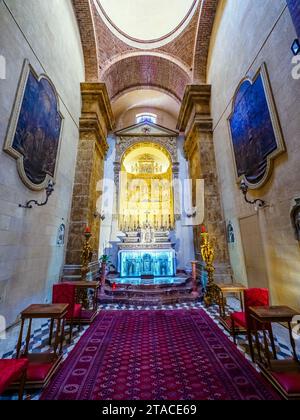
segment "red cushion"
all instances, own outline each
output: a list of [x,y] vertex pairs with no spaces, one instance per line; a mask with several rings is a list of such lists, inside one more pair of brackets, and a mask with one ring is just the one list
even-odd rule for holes
[[[246,317],[246,321],[249,328],[249,329],[253,330],[257,330],[262,327],[260,326],[259,328],[259,324],[250,316],[249,312],[249,308],[252,307],[269,306],[269,293],[268,289],[258,288],[250,288],[252,289],[245,290],[244,293],[244,297]],[[270,323],[268,327],[269,329],[270,327]],[[267,325],[264,326],[267,327]]]
[[246,315],[244,312],[236,312],[231,315],[231,319],[240,326],[244,328],[247,328]]
[[285,391],[288,394],[299,394],[300,396],[300,372],[272,372],[272,375]]
[[75,303],[74,308],[73,318],[77,319],[81,318],[82,305],[80,304],[76,304]]
[[57,284],[53,286],[53,294],[52,303],[55,304],[69,304],[69,306],[67,314],[67,319],[71,319],[73,317],[76,298],[76,286],[72,284],[67,283],[63,283],[61,284]]
[[12,383],[20,379],[21,375],[23,374],[26,369],[28,365],[28,360],[26,359],[21,359],[17,360],[0,360],[0,394],[4,392]]
[[248,289],[244,291],[244,296],[246,312],[249,307],[268,306],[269,306],[269,293],[268,289],[256,288],[251,288],[253,289]]
[[27,370],[27,378],[28,382],[44,382],[45,379],[52,368],[53,367],[53,363],[30,363]]

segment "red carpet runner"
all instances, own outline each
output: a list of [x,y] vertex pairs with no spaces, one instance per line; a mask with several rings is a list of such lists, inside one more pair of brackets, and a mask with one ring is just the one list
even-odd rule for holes
[[100,314],[69,356],[60,370],[43,394],[42,399],[47,400],[217,400],[247,400],[254,399],[271,400],[279,398],[264,380],[252,367],[203,310],[185,310],[181,311],[107,311]]

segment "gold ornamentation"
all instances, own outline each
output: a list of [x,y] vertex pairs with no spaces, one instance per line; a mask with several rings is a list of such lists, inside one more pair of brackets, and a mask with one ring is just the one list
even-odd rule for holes
[[[82,280],[85,281],[87,280],[87,274],[88,274],[90,270],[89,265],[91,263],[93,255],[92,249],[90,244],[90,240],[92,236],[92,235],[89,228],[87,228],[84,234],[85,238],[85,240],[82,251],[81,256],[81,272]],[[81,303],[85,309],[89,309],[89,303],[88,294],[86,289],[79,289],[77,292],[77,301]]]
[[215,257],[215,253],[213,245],[211,241],[207,232],[202,232],[201,236],[202,238],[201,252],[202,258],[206,265],[205,269],[208,275],[208,282],[206,287],[206,291],[204,299],[206,306],[210,306],[217,302],[218,302],[219,294],[218,289],[214,281],[214,273],[215,269],[213,264]]
[[90,240],[92,236],[92,235],[88,229],[84,232],[85,240],[82,251],[81,256],[81,263],[82,269],[81,267],[82,280],[86,280],[88,272],[90,271],[89,266],[92,260],[93,254],[92,249],[90,244]]

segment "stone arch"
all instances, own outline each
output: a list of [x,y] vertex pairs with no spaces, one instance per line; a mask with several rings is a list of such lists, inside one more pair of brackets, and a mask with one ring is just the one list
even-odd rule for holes
[[181,67],[167,59],[162,57],[149,55],[138,55],[134,56],[130,56],[117,62],[107,69],[102,78],[106,84],[108,89],[109,95],[112,101],[126,90],[147,86],[163,90],[169,93],[180,101],[183,99],[186,86],[191,80],[188,74]]
[[99,66],[98,49],[97,40],[94,23],[92,11],[91,0],[72,0],[75,13],[78,23],[81,39],[85,63],[85,81],[90,82],[96,82],[100,80],[99,73]]
[[163,150],[168,154],[173,166],[178,164],[177,141],[176,137],[161,138],[157,137],[147,137],[143,138],[139,137],[131,137],[127,138],[121,138],[120,141],[117,141],[116,154],[116,164],[121,165],[126,153],[130,152],[130,150],[136,146],[143,144],[144,145],[153,144],[162,150]]
[[217,9],[220,0],[203,0],[200,13],[196,39],[195,45],[194,58],[194,63],[193,67],[194,71],[193,78],[193,84],[207,84],[207,64],[210,42],[212,31]]

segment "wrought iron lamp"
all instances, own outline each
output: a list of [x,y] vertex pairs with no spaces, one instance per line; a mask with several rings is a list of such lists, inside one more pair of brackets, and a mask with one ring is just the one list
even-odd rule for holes
[[40,207],[45,206],[48,202],[50,197],[54,191],[55,182],[54,184],[54,182],[50,180],[45,190],[46,192],[46,198],[44,202],[39,202],[36,200],[32,200],[28,201],[25,205],[19,204],[20,209],[21,208],[28,209],[32,209],[34,205]]
[[266,202],[265,201],[260,199],[250,200],[249,199],[247,196],[249,189],[248,185],[246,184],[244,180],[241,183],[240,188],[244,196],[246,203],[257,206],[258,208],[262,208],[266,206]]
[[94,214],[94,218],[96,219],[98,218],[102,221],[103,221],[107,218],[106,217],[104,213],[99,213],[97,210]]

